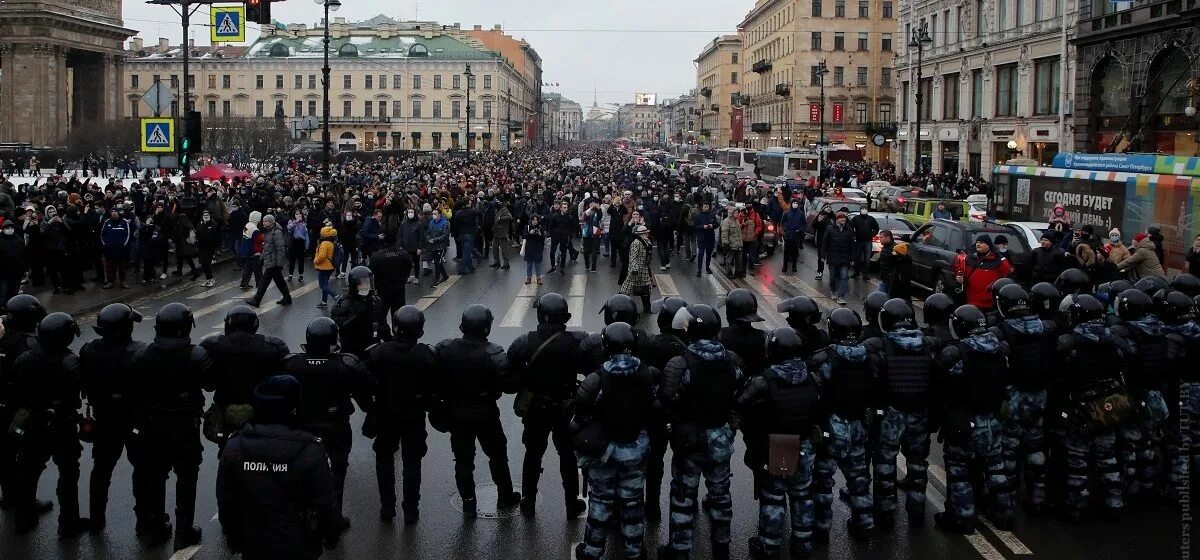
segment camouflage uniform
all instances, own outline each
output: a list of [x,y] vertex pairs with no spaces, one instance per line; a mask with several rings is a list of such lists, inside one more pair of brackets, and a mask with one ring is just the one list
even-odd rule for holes
[[[888,379],[896,378],[895,386],[888,382],[888,405],[879,418],[879,434],[874,453],[874,499],[876,511],[885,515],[896,510],[896,463],[898,454],[903,451],[908,467],[908,475],[903,484],[905,491],[905,509],[909,518],[924,519],[926,496],[928,459],[930,448],[930,426],[928,412],[928,386],[932,364],[931,347],[937,343],[934,339],[925,337],[921,331],[912,329],[896,329],[886,334],[886,344],[882,341],[869,341],[868,345],[877,346],[886,357],[889,344],[904,353],[896,359],[885,360],[889,369]],[[900,379],[900,368],[925,370]],[[921,373],[926,386],[921,386]]]
[[1163,380],[1166,376],[1168,348],[1170,344],[1162,321],[1152,315],[1140,320],[1127,322],[1114,327],[1114,331],[1127,340],[1137,365],[1126,373],[1126,382],[1129,388],[1131,401],[1136,404],[1137,415],[1124,423],[1117,429],[1119,456],[1127,497],[1156,494],[1157,468],[1157,449],[1161,443],[1162,426],[1168,415],[1167,405],[1163,395]]
[[[874,528],[873,502],[870,490],[870,477],[866,449],[868,433],[862,416],[867,404],[865,400],[860,403],[848,403],[844,406],[834,405],[835,411],[827,420],[824,446],[819,451],[814,467],[815,518],[817,530],[823,540],[827,539],[831,524],[834,478],[837,468],[841,469],[846,481],[852,514],[848,524],[857,531],[864,531]],[[838,390],[837,376],[846,374],[850,369],[842,370],[847,366],[860,366],[871,372],[870,384],[874,383],[875,366],[865,347],[836,344],[814,356],[811,370],[815,372],[818,380],[830,396],[841,392],[844,398],[853,398],[848,393],[858,393],[862,399],[871,387],[854,387],[847,390]],[[834,402],[840,398],[833,396]]]
[[[975,497],[972,485],[971,466],[982,463],[986,470],[985,484],[993,504],[993,512],[998,523],[1009,525],[1015,516],[1012,490],[1004,469],[1002,450],[1002,428],[996,413],[1005,396],[1004,382],[1007,372],[1006,349],[993,332],[984,332],[972,335],[942,350],[937,360],[944,373],[945,393],[955,399],[949,402],[940,439],[944,437],[944,459],[947,475],[947,492],[945,510],[950,516],[949,522],[969,531],[971,521],[975,515]],[[968,361],[982,366],[965,367]],[[968,352],[976,357],[968,359]]]
[[[1044,421],[1048,397],[1046,387],[1049,381],[1052,334],[1038,316],[1032,315],[1006,319],[992,331],[1003,336],[1011,351],[1011,379],[1001,416],[1004,471],[1010,483],[1014,485],[1020,480],[1025,480],[1028,505],[1039,506],[1046,501],[1046,462]],[[1020,474],[1023,455],[1024,477]]]
[[785,526],[785,505],[790,505],[791,539],[794,543],[810,552],[812,551],[813,528],[815,521],[812,488],[815,454],[814,447],[811,441],[803,440],[801,444],[801,454],[797,467],[796,474],[790,477],[764,477],[764,483],[760,497],[759,536],[763,543],[770,549],[781,547]]
[[[1166,441],[1167,462],[1171,466],[1166,478],[1173,488],[1179,488],[1183,481],[1189,479],[1190,473],[1200,472],[1200,428],[1200,378],[1195,371],[1194,360],[1200,357],[1200,326],[1194,320],[1180,325],[1167,326],[1167,330],[1176,341],[1176,353],[1172,357],[1173,380],[1168,385],[1167,403],[1171,404],[1178,403],[1174,409],[1179,412],[1166,424],[1167,428],[1164,437]],[[1185,425],[1183,419],[1186,415],[1187,420]],[[1183,449],[1190,450],[1185,455]]]
[[704,450],[684,456],[676,455],[672,463],[672,474],[669,532],[671,547],[678,551],[692,550],[698,490],[702,474],[707,488],[706,512],[710,519],[710,538],[713,543],[729,543],[731,536],[730,527],[733,511],[730,490],[731,467],[730,462],[734,449],[734,431],[728,425],[703,431]]

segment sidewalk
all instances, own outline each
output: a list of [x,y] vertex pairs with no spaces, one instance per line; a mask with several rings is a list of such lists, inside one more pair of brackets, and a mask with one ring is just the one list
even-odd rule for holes
[[[140,286],[140,275],[133,274],[131,269],[127,272],[128,290],[117,287],[110,289],[102,289],[102,284],[85,280],[83,284],[85,289],[70,295],[53,293],[53,288],[46,286],[33,288],[28,285],[22,286],[22,292],[37,297],[48,312],[62,311],[77,316],[97,311],[112,303],[128,302],[160,292],[167,288],[190,282],[190,273],[185,265],[183,275],[175,277],[173,269],[167,274],[167,279],[148,286]],[[233,253],[225,252],[215,258],[212,265],[215,274],[219,267],[232,266]],[[87,271],[84,278],[91,276],[92,271]],[[203,282],[202,278],[196,282]]]

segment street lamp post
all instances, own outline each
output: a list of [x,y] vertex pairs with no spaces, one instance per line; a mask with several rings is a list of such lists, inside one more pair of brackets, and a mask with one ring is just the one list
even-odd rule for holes
[[917,50],[916,89],[915,93],[916,107],[916,134],[915,165],[916,171],[920,172],[922,164],[921,115],[923,101],[922,76],[923,50],[933,42],[929,34],[927,22],[922,20],[915,34],[908,43],[908,48]]
[[[820,94],[819,109],[820,115],[818,149],[818,165],[819,173],[823,175],[824,171],[825,143],[824,129],[825,125],[824,112],[825,114],[825,77],[828,73],[826,60],[822,59],[817,68],[816,72],[820,87]],[[790,121],[789,123],[789,135],[790,133]],[[788,146],[790,146],[790,137]]]
[[329,96],[330,86],[329,43],[330,45],[329,16],[330,12],[336,12],[341,6],[340,0],[315,0],[317,4],[322,4],[324,8],[323,59],[322,75],[323,79],[322,146],[322,176],[324,188],[328,189],[331,180],[330,175],[331,143],[329,124],[330,102]]
[[470,104],[471,79],[473,75],[470,64],[466,64],[464,74],[466,78],[466,121],[464,134],[467,136],[465,143],[468,153],[470,152],[471,146],[470,137],[472,133],[471,131],[470,122],[472,108]]

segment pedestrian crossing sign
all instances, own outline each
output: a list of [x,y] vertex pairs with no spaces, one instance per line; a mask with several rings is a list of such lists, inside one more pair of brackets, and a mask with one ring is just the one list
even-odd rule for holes
[[237,6],[213,6],[210,15],[210,38],[212,43],[229,42],[242,42],[246,40],[245,19],[245,5]]
[[141,151],[149,153],[172,153],[176,151],[175,136],[175,120],[170,118],[142,118],[141,123]]

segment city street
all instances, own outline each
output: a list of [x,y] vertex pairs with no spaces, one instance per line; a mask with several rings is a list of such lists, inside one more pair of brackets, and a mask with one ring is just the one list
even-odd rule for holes
[[[356,435],[346,487],[345,513],[354,523],[336,550],[327,552],[325,558],[567,558],[571,544],[581,539],[583,520],[564,521],[562,499],[552,451],[546,458],[536,518],[526,519],[514,511],[488,516],[487,490],[481,490],[481,518],[463,522],[456,501],[448,436],[431,431],[424,469],[420,524],[413,526],[381,524],[370,440]],[[939,445],[935,445],[930,475],[928,523],[923,528],[909,529],[900,514],[893,532],[876,530],[870,545],[850,541],[844,530],[848,508],[837,502],[831,544],[818,550],[817,557],[912,559],[943,558],[996,560],[1022,558],[1165,558],[1175,553],[1179,527],[1178,514],[1157,506],[1134,506],[1120,525],[1068,526],[1056,521],[1020,519],[1014,533],[1000,531],[980,519],[978,533],[968,537],[946,534],[933,527],[932,514],[942,508],[946,486]],[[571,328],[593,331],[601,329],[600,305],[617,290],[616,273],[603,259],[598,273],[585,274],[580,263],[569,266],[566,275],[548,275],[544,287],[523,285],[523,263],[513,262],[513,270],[501,271],[484,267],[471,276],[456,276],[431,291],[428,279],[409,291],[408,301],[426,310],[426,343],[455,336],[462,308],[476,302],[490,306],[496,318],[491,340],[504,346],[537,323],[532,304],[540,293],[555,291],[567,297],[572,311]],[[37,532],[24,538],[12,536],[12,515],[0,514],[0,558],[158,559],[169,558],[221,559],[231,557],[221,539],[214,496],[216,447],[206,442],[196,517],[204,532],[203,545],[172,555],[168,547],[146,550],[135,540],[129,465],[123,461],[115,473],[106,534],[59,542],[54,512],[44,517]],[[815,250],[808,246],[799,275],[780,275],[781,254],[763,265],[755,276],[732,282],[720,274],[695,278],[694,265],[676,256],[671,274],[656,274],[659,293],[720,306],[728,290],[743,286],[758,294],[766,328],[785,324],[773,307],[782,299],[796,295],[813,295],[826,310],[834,306],[825,283],[814,281]],[[196,316],[193,341],[221,330],[224,313],[246,295],[238,289],[232,266],[224,268],[211,290],[189,282],[130,303],[147,317],[134,331],[137,339],[152,339],[154,313],[167,302],[187,302]],[[303,283],[291,282],[295,303],[287,308],[268,303],[261,308],[261,333],[280,336],[298,352],[307,321],[326,312],[313,306],[320,300],[314,274]],[[734,558],[746,557],[746,539],[754,534],[758,516],[749,474],[740,466],[740,441],[734,468]],[[512,397],[501,400],[512,470],[519,479],[522,452],[519,420],[511,414]],[[667,489],[663,491],[664,522],[647,527],[647,547],[655,547],[666,535]],[[860,309],[863,297],[875,287],[872,281],[852,280],[851,306]],[[91,447],[85,445],[81,481],[81,504],[86,512]],[[700,516],[694,558],[707,558],[707,522]],[[51,464],[42,478],[38,496],[53,499],[56,470]],[[93,338],[94,313],[79,317],[84,342]],[[489,481],[483,453],[477,455],[476,479],[482,488]],[[639,326],[654,331],[654,316],[644,316]],[[359,412],[353,419],[356,434],[364,416]],[[265,301],[273,302],[278,296],[272,287]],[[168,512],[173,495],[173,479],[168,488]]]

